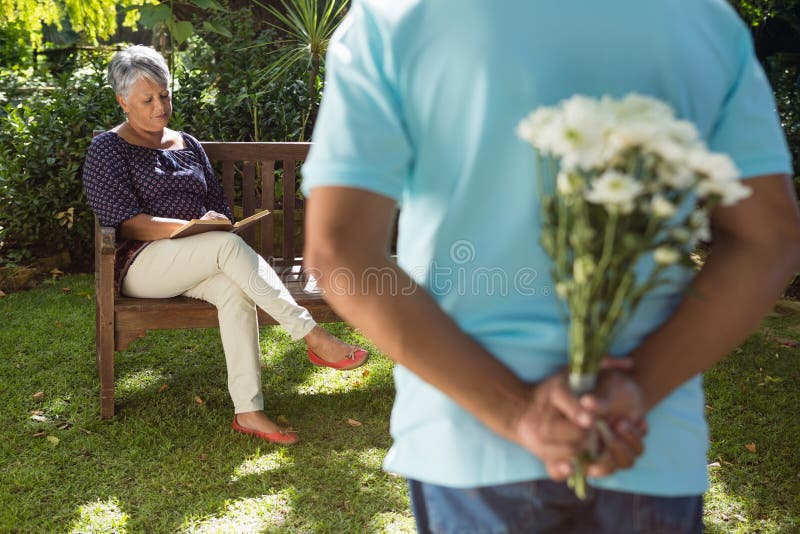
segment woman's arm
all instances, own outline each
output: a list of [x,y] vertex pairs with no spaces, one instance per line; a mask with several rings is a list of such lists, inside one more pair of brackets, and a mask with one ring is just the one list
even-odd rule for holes
[[[132,239],[144,241],[150,241],[169,238],[174,231],[189,222],[181,219],[158,217],[146,214],[139,214],[123,222],[120,226],[120,236],[126,239]],[[208,211],[200,218],[203,220],[220,220],[231,221],[227,215],[213,211]]]
[[176,230],[188,222],[186,220],[158,217],[146,214],[139,214],[121,223],[119,227],[119,233],[122,238],[144,241],[151,241],[168,238]]

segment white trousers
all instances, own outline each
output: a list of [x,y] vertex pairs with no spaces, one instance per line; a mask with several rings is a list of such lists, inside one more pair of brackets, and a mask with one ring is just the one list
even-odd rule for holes
[[297,304],[272,268],[235,233],[213,231],[173,240],[167,239],[154,241],[141,251],[130,267],[121,288],[123,294],[140,298],[166,298],[182,295],[206,301],[217,307],[222,343],[226,360],[229,390],[236,413],[263,410],[264,402],[262,393],[259,336],[256,306],[268,313],[296,340],[308,334],[316,324],[308,311]]

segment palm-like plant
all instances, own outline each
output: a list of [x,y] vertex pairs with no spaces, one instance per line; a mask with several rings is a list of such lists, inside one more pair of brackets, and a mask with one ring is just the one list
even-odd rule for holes
[[261,80],[267,83],[280,83],[298,65],[304,64],[308,73],[309,107],[300,136],[304,136],[306,124],[316,105],[316,90],[317,82],[331,36],[338,25],[349,4],[349,0],[281,0],[282,10],[270,5],[265,5],[258,0],[253,1],[267,10],[276,21],[269,24],[286,38],[270,44],[279,45],[272,53],[278,56],[262,73]]

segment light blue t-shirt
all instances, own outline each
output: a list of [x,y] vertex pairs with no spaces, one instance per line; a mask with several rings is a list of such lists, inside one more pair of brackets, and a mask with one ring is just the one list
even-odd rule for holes
[[[486,0],[356,0],[329,47],[324,95],[304,176],[303,190],[312,197],[315,186],[352,186],[390,197],[401,205],[397,262],[472,336],[523,379],[536,382],[566,365],[567,333],[552,287],[549,258],[539,246],[539,205],[534,154],[530,146],[515,136],[515,127],[533,108],[554,104],[575,94],[621,97],[633,91],[666,100],[681,117],[693,121],[712,150],[729,153],[746,177],[790,171],[790,160],[769,85],[755,57],[749,31],[723,0],[502,1]],[[455,487],[482,486],[548,477],[541,463],[527,451],[493,433],[448,398],[399,365],[394,369],[397,392],[391,420],[393,443],[384,468],[413,479]],[[706,489],[707,430],[701,377],[684,384],[650,412],[646,452],[631,469],[591,482],[598,487],[657,495],[700,494]],[[614,345],[614,354],[626,354],[671,314],[693,273],[674,268],[674,285],[654,291],[643,303]]]

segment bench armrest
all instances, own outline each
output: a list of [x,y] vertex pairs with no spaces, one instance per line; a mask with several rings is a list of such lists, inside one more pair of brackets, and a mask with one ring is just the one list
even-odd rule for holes
[[115,227],[110,227],[100,226],[98,225],[96,229],[97,235],[97,245],[99,254],[104,255],[113,255],[115,252],[116,244]]
[[[95,217],[95,272],[97,284],[96,289],[99,295],[106,293],[113,299],[114,283],[114,275],[115,253],[116,245],[115,240],[116,228],[110,227],[100,226],[99,221]],[[99,303],[103,299],[97,299]]]

